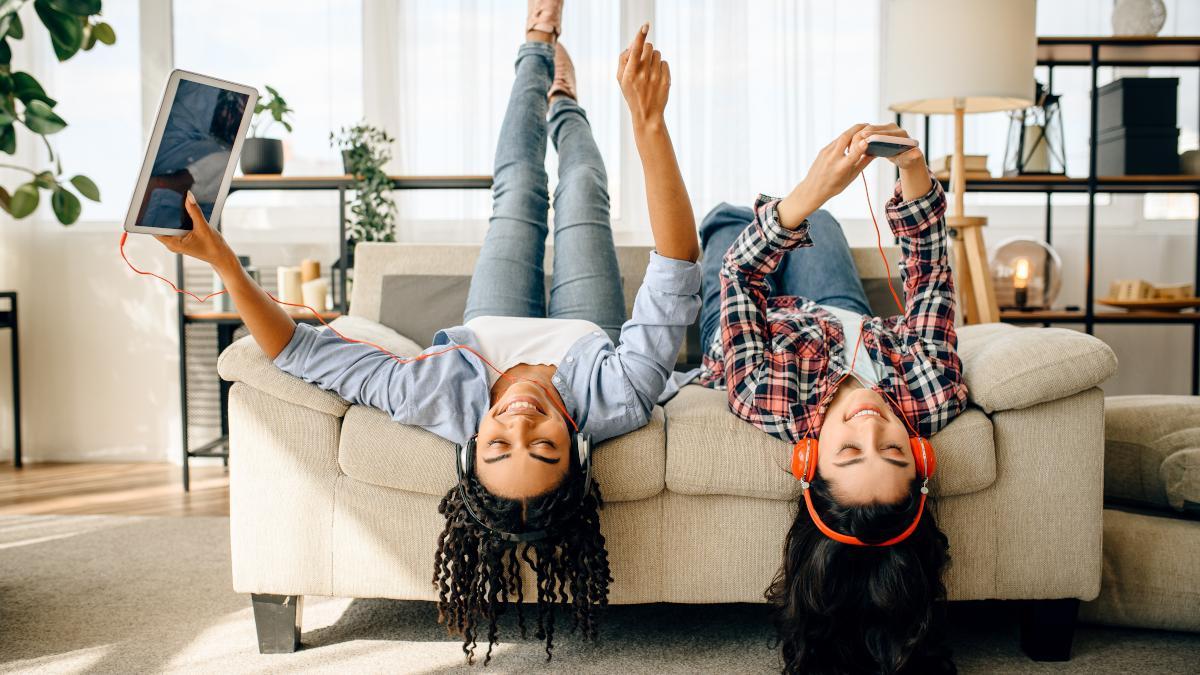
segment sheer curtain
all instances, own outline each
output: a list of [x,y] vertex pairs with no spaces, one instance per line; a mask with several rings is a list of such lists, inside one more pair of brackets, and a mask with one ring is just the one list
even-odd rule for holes
[[[652,39],[670,62],[674,83],[668,108],[668,122],[698,218],[720,200],[749,204],[758,192],[784,193],[802,178],[816,151],[854,122],[882,119],[878,97],[880,1],[874,0],[825,3],[778,0],[601,0],[567,3],[563,39],[577,65],[581,102],[587,111],[609,172],[615,229],[621,242],[646,243],[649,238],[642,174],[615,76],[616,57],[644,20],[653,21]],[[512,61],[523,36],[525,2],[391,0],[363,2],[365,114],[398,137],[393,172],[413,174],[488,174],[512,78]],[[463,240],[479,237],[490,210],[490,196],[479,193],[413,193],[400,195],[402,219],[420,226],[401,228],[417,239]],[[848,192],[829,206],[842,219],[866,218],[866,207],[860,191]],[[885,168],[869,174],[875,192],[877,179],[893,175]],[[548,164],[553,183],[554,158]]]

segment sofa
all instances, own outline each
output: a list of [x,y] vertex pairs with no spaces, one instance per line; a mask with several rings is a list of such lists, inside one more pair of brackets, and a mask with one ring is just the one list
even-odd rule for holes
[[[443,523],[436,504],[455,481],[452,444],[423,430],[394,423],[385,413],[348,402],[277,369],[247,336],[221,354],[218,373],[232,383],[229,402],[232,576],[235,591],[251,594],[262,652],[292,651],[299,645],[304,595],[431,600],[435,542]],[[1069,330],[991,324],[960,328],[959,343],[971,407],[933,438],[939,469],[932,482],[940,525],[949,537],[952,559],[946,580],[950,600],[1005,599],[1022,601],[1022,646],[1034,659],[1067,659],[1079,600],[1092,600],[1100,592],[1105,398],[1098,386],[1116,370],[1113,351],[1092,336]],[[779,563],[783,539],[796,511],[799,486],[786,469],[791,447],[729,414],[723,393],[688,384],[641,429],[597,446],[593,468],[607,502],[601,516],[613,577],[611,603],[759,603]],[[349,313],[335,322],[340,331],[381,342],[399,354],[417,353],[439,326],[459,323],[477,245],[359,244]],[[874,248],[854,249],[855,260],[873,306],[887,308],[886,268]],[[651,249],[621,246],[618,255],[627,302],[632,303]],[[699,360],[694,336],[680,352],[681,365]]]
[[1200,632],[1200,396],[1136,395],[1108,397],[1106,403],[1105,497],[1102,582],[1099,597],[1080,606],[1080,617],[1090,622],[1121,626]]

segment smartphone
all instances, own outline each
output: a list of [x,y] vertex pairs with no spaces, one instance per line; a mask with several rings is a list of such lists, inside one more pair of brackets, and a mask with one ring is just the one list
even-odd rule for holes
[[918,146],[917,140],[909,138],[876,134],[868,137],[866,154],[877,157],[886,158],[896,156]]

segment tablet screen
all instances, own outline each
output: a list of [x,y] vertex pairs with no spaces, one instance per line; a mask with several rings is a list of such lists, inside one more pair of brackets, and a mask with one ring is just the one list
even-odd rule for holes
[[162,228],[191,229],[191,221],[183,205],[187,190],[192,192],[206,217],[210,222],[220,187],[232,157],[232,147],[241,124],[249,97],[244,94],[184,79],[180,79],[153,163],[135,225]]

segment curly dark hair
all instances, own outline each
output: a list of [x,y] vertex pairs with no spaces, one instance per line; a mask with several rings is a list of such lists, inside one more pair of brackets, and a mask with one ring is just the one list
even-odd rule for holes
[[[949,561],[948,540],[937,527],[931,497],[916,529],[908,539],[889,547],[863,547],[834,542],[818,530],[802,502],[785,541],[783,563],[765,597],[774,605],[774,622],[782,651],[783,673],[956,673],[949,649],[942,646],[946,591],[941,577]],[[842,506],[834,500],[830,483],[817,474],[809,487],[816,510],[828,527],[870,543],[885,541],[906,528],[917,514],[921,480],[912,481],[908,495],[896,504]]]
[[[544,640],[548,662],[552,656],[556,608],[560,604],[573,608],[571,631],[579,631],[586,640],[596,639],[598,609],[607,605],[608,587],[612,580],[599,518],[602,501],[598,484],[593,480],[587,495],[582,495],[586,482],[575,464],[561,485],[546,494],[520,501],[491,495],[473,474],[464,477],[461,484],[448,491],[438,507],[447,522],[438,540],[433,583],[438,592],[439,622],[445,623],[451,634],[461,635],[468,664],[473,664],[477,640],[485,624],[488,644],[484,665],[488,664],[498,637],[497,620],[514,600],[521,636],[528,637],[522,607],[524,599],[521,577],[522,561],[536,574],[537,625],[534,637]],[[549,529],[549,537],[526,543],[510,543],[474,520],[463,502],[463,492],[476,513],[489,527],[512,533]]]

